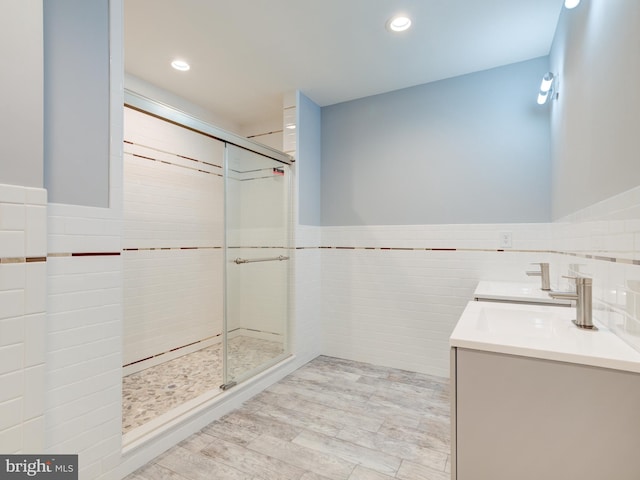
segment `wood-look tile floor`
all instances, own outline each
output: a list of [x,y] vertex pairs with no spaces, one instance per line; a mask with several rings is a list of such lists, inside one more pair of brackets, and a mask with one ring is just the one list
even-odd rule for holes
[[448,480],[450,476],[450,416],[448,379],[329,357],[320,356],[244,404],[241,408],[212,423],[127,477],[127,480],[325,480],[329,479],[340,480]]

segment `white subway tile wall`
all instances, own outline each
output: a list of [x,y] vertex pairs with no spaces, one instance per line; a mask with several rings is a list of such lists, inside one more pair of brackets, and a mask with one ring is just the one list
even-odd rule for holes
[[123,365],[125,365],[218,335],[222,332],[222,249],[197,249],[179,250],[123,251],[124,283],[124,317],[126,321],[123,326]]
[[47,266],[46,261],[46,193],[44,189],[29,188],[0,184],[0,386],[0,451],[8,453],[41,453],[44,448],[45,381],[46,285]]
[[[371,226],[367,227],[323,227],[322,232],[322,321],[324,336],[324,354],[442,376],[449,375],[449,337],[466,303],[471,300],[477,281],[484,280],[536,281],[525,275],[530,263],[549,261],[552,255],[550,251],[551,231],[549,224],[524,224],[488,225]],[[502,231],[512,232],[513,248],[500,251],[499,237]]]
[[91,464],[100,461],[101,456],[120,446],[121,368],[122,340],[121,336],[122,274],[120,255],[56,256],[49,258],[49,331],[47,339],[47,446],[50,451],[80,454],[80,471],[99,467]]
[[124,365],[137,363],[140,368],[158,360],[151,358],[221,335],[223,307],[222,277],[224,234],[224,186],[223,177],[224,143],[125,107],[123,264],[124,268],[124,317],[126,321],[123,327]]
[[[291,339],[292,351],[296,356],[301,365],[323,353],[323,337],[322,333],[323,313],[322,304],[323,300],[322,291],[322,259],[320,250],[314,248],[305,250],[296,250],[293,261],[290,266],[292,272],[290,285]],[[304,227],[306,231],[315,227]]]
[[556,259],[560,266],[560,270],[573,275],[579,274],[593,277],[594,317],[609,327],[632,347],[640,351],[640,186],[610,198],[563,218],[553,225],[553,249],[561,253],[557,255]]
[[[196,343],[222,334],[224,233],[225,185],[222,177],[226,146],[221,142],[126,107],[125,112],[124,181],[124,250],[125,287],[124,364],[137,362],[141,367],[158,360],[158,356]],[[289,197],[287,193],[288,174],[284,165],[281,176],[272,170],[280,164],[233,147],[228,153],[227,212],[226,224],[230,258],[254,258],[289,255],[287,229]],[[286,316],[286,265],[260,263],[237,266],[229,262],[229,274],[227,315],[229,331],[240,329],[282,335]]]
[[[281,336],[286,334],[287,304],[287,278],[290,266],[288,261],[239,264],[232,263],[234,259],[255,259],[277,257],[291,257],[289,223],[290,201],[288,190],[290,174],[288,167],[262,157],[231,150],[227,188],[227,244],[230,248],[227,253],[228,296],[227,319],[229,331],[241,328],[244,332],[257,331]],[[282,175],[274,174],[273,168],[280,168]]]
[[[48,302],[46,347],[45,420],[44,452],[79,454],[79,479],[117,479],[113,472],[121,462],[121,447],[122,295],[122,261],[121,257],[122,217],[122,133],[123,87],[122,22],[111,22],[110,75],[110,148],[109,209],[58,204],[49,204],[47,208],[47,288]],[[122,18],[122,2],[109,2],[110,18]]]
[[[568,216],[553,224],[457,225],[343,227],[323,227],[322,232],[322,289],[324,346],[323,353],[346,358],[441,375],[448,375],[448,337],[479,280],[527,281],[524,272],[531,262],[547,261],[551,263],[552,285],[555,289],[566,290],[573,288],[563,275],[586,275],[594,278],[594,316],[635,348],[640,350],[640,186]],[[500,252],[499,235],[506,230],[512,234],[513,246]]]
[[297,107],[295,106],[295,102],[291,105],[287,105],[287,98],[284,102],[285,104],[283,110],[283,151],[288,154],[295,157],[297,148]]
[[[228,326],[229,330],[241,329],[257,331],[279,335],[285,335],[287,312],[287,276],[289,272],[289,266],[287,261],[277,261],[273,262],[260,262],[237,265],[232,263],[228,266],[228,280],[227,285],[229,301],[227,305]],[[262,258],[282,256],[290,256],[290,250],[283,248],[256,249],[248,248],[237,248],[230,251],[231,256],[230,263],[235,258]]]

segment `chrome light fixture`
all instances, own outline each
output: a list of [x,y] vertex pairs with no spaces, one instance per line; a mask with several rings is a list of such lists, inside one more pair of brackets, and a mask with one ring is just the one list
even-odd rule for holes
[[553,98],[556,93],[555,85],[557,79],[557,75],[555,75],[551,72],[547,72],[543,77],[538,95],[537,102],[540,105],[547,103],[550,98]]

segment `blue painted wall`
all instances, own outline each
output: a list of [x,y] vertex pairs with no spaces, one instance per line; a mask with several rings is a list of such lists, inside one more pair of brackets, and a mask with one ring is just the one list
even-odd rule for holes
[[321,108],[303,94],[298,91],[297,108],[297,124],[298,128],[297,149],[297,161],[296,166],[299,172],[299,223],[305,225],[320,225],[321,219],[321,189],[320,185],[321,173]]
[[326,225],[444,224],[522,222],[547,222],[551,220],[550,170],[550,128],[548,108],[538,106],[535,101],[542,75],[549,69],[547,56],[528,61],[322,108],[321,223]]
[[43,188],[43,76],[42,1],[5,0],[0,3],[0,57],[4,63],[0,80],[0,138],[0,184],[8,184]]
[[550,55],[551,70],[560,76],[559,99],[552,105],[553,219],[557,220],[583,208],[640,185],[640,1],[590,0],[571,10],[563,9]]
[[105,207],[109,206],[109,155],[110,124],[109,111],[110,93],[109,77],[109,2],[104,0],[88,2],[84,0],[57,0],[43,2],[44,34],[44,184],[48,191],[48,202],[90,206]]

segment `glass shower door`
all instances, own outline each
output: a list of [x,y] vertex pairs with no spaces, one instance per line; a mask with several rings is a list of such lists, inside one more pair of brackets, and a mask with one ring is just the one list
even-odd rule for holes
[[289,354],[288,341],[289,239],[289,166],[267,157],[227,143],[225,169],[226,197],[225,298],[225,375],[223,388],[228,388],[278,362]]

